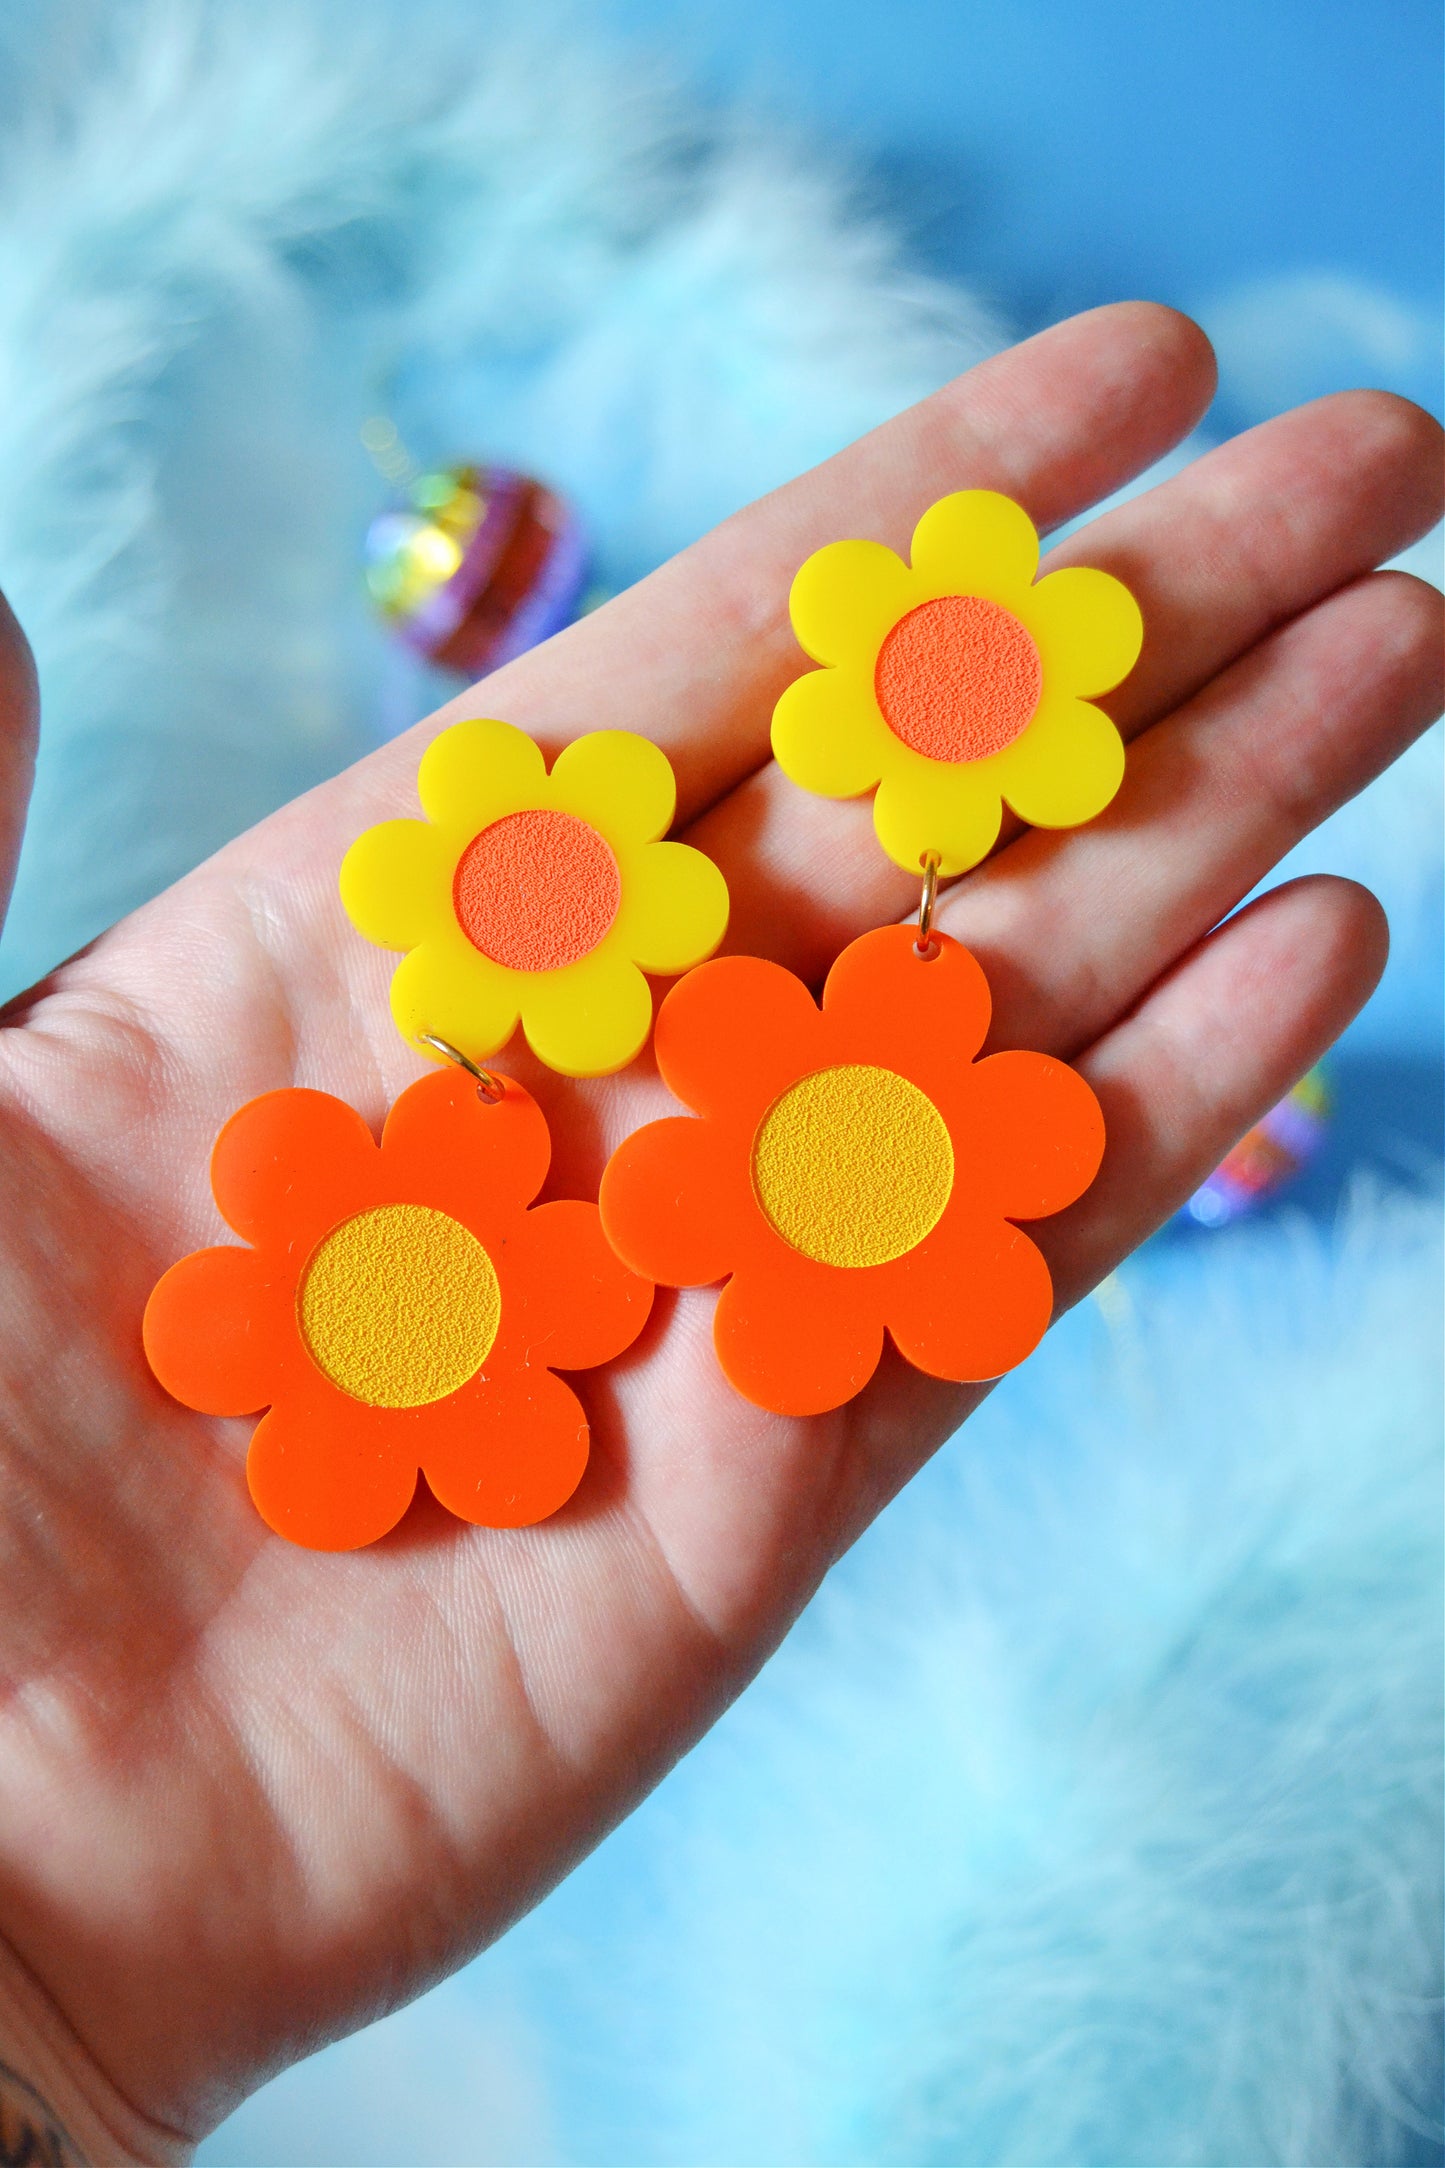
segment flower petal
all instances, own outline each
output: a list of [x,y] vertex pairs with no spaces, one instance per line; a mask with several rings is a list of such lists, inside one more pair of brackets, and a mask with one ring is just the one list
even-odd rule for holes
[[1046,696],[1035,718],[1017,740],[989,763],[1005,799],[1021,818],[1040,828],[1068,828],[1093,818],[1109,804],[1122,782],[1125,768],[1124,746],[1116,727],[1103,711],[1082,700]]
[[771,730],[772,750],[782,770],[800,788],[826,797],[845,798],[861,795],[876,784],[895,740],[881,718],[873,691],[872,675],[851,667],[810,670],[787,687],[774,707]]
[[508,1371],[432,1408],[420,1460],[427,1482],[439,1501],[465,1522],[497,1528],[526,1526],[547,1518],[564,1504],[579,1484],[588,1459],[589,1435],[585,1413],[575,1393],[545,1366],[528,1371]]
[[397,1030],[414,1047],[423,1031],[438,1035],[474,1060],[483,1062],[506,1045],[515,1030],[520,1014],[522,977],[474,951],[458,930],[425,941],[402,960],[392,978],[389,1004]]
[[451,1064],[409,1086],[398,1098],[387,1117],[382,1140],[383,1173],[388,1192],[409,1202],[424,1203],[463,1219],[489,1247],[513,1224],[542,1186],[551,1157],[550,1136],[542,1111],[522,1086],[507,1077],[503,1099],[493,1104],[482,1097],[474,1080]]
[[413,1425],[395,1411],[367,1408],[318,1381],[314,1391],[291,1394],[262,1419],[252,1438],[246,1464],[247,1483],[258,1511],[274,1532],[301,1546],[324,1551],[352,1550],[376,1540],[395,1526],[409,1507],[417,1483]]
[[1099,1169],[1105,1142],[1103,1114],[1089,1084],[1067,1064],[1037,1052],[1010,1051],[988,1056],[957,1080],[957,1124],[974,1148],[959,1180],[976,1208],[996,1211],[1008,1219],[1032,1219],[1061,1211],[1085,1192]]
[[298,1248],[302,1259],[320,1235],[356,1207],[354,1199],[375,1177],[378,1147],[367,1124],[355,1109],[329,1094],[294,1086],[262,1095],[243,1105],[222,1127],[212,1152],[211,1183],[217,1205],[229,1225],[247,1241]]
[[930,594],[960,593],[978,595],[1014,610],[1035,577],[1039,556],[1038,533],[1022,508],[1007,497],[988,490],[964,490],[947,495],[926,510],[914,530],[910,553],[913,570]]
[[916,600],[908,568],[893,550],[873,540],[849,539],[830,543],[811,554],[794,577],[789,597],[790,618],[799,644],[815,661],[833,664],[858,655],[870,660],[889,628]]
[[701,850],[676,842],[648,843],[623,861],[623,899],[613,928],[618,946],[644,971],[668,975],[683,972],[712,954],[725,933],[730,909],[727,884],[719,868]]
[[505,1344],[521,1364],[570,1370],[590,1368],[614,1359],[633,1343],[647,1321],[654,1293],[652,1282],[628,1269],[607,1239],[597,1205],[579,1200],[552,1201],[524,1214],[495,1258],[501,1273]]
[[409,949],[417,945],[449,910],[453,863],[450,850],[436,828],[424,821],[395,820],[371,828],[357,838],[343,859],[339,880],[342,903],[355,928],[367,939],[385,948]]
[[646,1279],[677,1288],[713,1284],[731,1271],[757,1232],[757,1208],[752,1195],[744,1138],[737,1138],[736,1157],[720,1150],[715,1124],[692,1117],[676,1117],[648,1124],[622,1141],[604,1170],[598,1199],[604,1229],[616,1253]]
[[149,1366],[164,1389],[184,1405],[206,1414],[233,1416],[254,1412],[271,1402],[288,1343],[295,1340],[294,1274],[248,1248],[218,1247],[191,1254],[170,1268],[153,1289],[143,1317],[143,1341]]
[[550,803],[558,810],[568,812],[598,827],[613,844],[643,844],[663,836],[673,821],[677,791],[672,767],[662,749],[636,733],[612,730],[589,733],[572,742],[559,755],[552,769]]
[[426,815],[443,827],[477,830],[517,808],[546,803],[546,765],[540,750],[527,734],[500,720],[478,719],[456,723],[434,739],[422,757],[418,771],[417,790]]
[[874,828],[884,850],[902,869],[917,876],[926,851],[940,852],[942,874],[951,875],[966,871],[986,857],[996,841],[1003,816],[1000,789],[993,762],[952,765],[931,761],[900,748],[903,757],[887,768],[874,801]]
[[720,1365],[732,1386],[750,1402],[779,1414],[799,1416],[823,1413],[849,1401],[871,1378],[881,1355],[883,1331],[873,1274],[817,1266],[779,1248],[776,1253],[752,1256],[721,1292],[714,1317],[714,1343]]
[[958,1077],[967,1074],[988,1032],[992,1000],[985,975],[971,952],[947,935],[936,934],[937,953],[927,960],[917,955],[915,926],[908,924],[879,927],[855,939],[835,960],[822,994],[829,1058],[893,1065],[930,1091],[935,1077],[955,1091]]
[[944,1231],[947,1221],[909,1258],[909,1270],[893,1279],[896,1294],[888,1315],[888,1328],[897,1348],[911,1364],[933,1376],[959,1382],[978,1382],[1001,1376],[1031,1353],[1047,1328],[1052,1312],[1052,1285],[1043,1256],[1026,1235],[1002,1222]]
[[659,1009],[653,1047],[663,1080],[676,1097],[699,1113],[737,1114],[751,1109],[756,1120],[784,1084],[818,1063],[820,1044],[818,1008],[805,985],[783,966],[747,955],[714,959],[691,972],[668,993]]
[[1074,566],[1045,575],[1017,610],[1033,636],[1043,663],[1046,683],[1078,695],[1100,694],[1118,685],[1136,663],[1143,641],[1143,619],[1138,603],[1125,585],[1100,569]]
[[558,1073],[575,1077],[611,1074],[626,1066],[642,1049],[653,1023],[652,994],[640,970],[610,943],[562,970],[527,975],[521,982],[521,1017],[526,1039],[539,1060]]

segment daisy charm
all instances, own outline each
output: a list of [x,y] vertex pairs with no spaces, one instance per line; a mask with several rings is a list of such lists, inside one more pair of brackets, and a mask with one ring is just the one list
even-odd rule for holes
[[751,957],[720,958],[689,975],[662,1003],[654,1041],[660,1072],[674,1094],[696,1113],[653,1123],[624,1140],[605,1170],[599,1199],[605,1230],[622,1259],[641,1277],[677,1287],[725,1282],[714,1317],[714,1345],[725,1375],[744,1397],[779,1414],[818,1414],[850,1400],[874,1374],[886,1331],[912,1365],[942,1379],[994,1379],[1029,1354],[1049,1323],[1053,1292],[1043,1255],[1015,1222],[1048,1216],[1074,1201],[1094,1178],[1104,1146],[1103,1118],[1088,1084],[1060,1060],[1020,1050],[978,1059],[992,1008],[983,971],[965,947],[936,932],[932,957],[920,957],[911,925],[864,934],[832,966],[819,1007],[804,984],[781,966]]
[[548,1170],[551,1140],[540,1108],[515,1081],[497,1078],[501,1096],[489,1105],[465,1071],[454,1068],[416,1082],[392,1106],[379,1145],[361,1114],[327,1093],[288,1087],[246,1103],[223,1127],[212,1155],[212,1188],[219,1211],[243,1243],[199,1250],[171,1267],[153,1291],[144,1316],[144,1348],[155,1376],[177,1401],[208,1414],[241,1415],[267,1409],[250,1442],[246,1475],[254,1503],[272,1530],[310,1549],[349,1550],[382,1537],[408,1509],[421,1472],[434,1495],[462,1520],[500,1528],[529,1524],[553,1514],[575,1490],[588,1460],[589,1428],[577,1393],[555,1373],[599,1366],[629,1347],[647,1319],[653,1290],[619,1263],[603,1236],[596,1205],[576,1200],[532,1204]]
[[574,1077],[612,1073],[635,1058],[652,1028],[652,997],[644,974],[676,975],[712,954],[727,927],[728,895],[722,874],[700,850],[662,839],[674,816],[676,792],[672,768],[659,747],[631,732],[588,733],[565,748],[550,773],[533,739],[504,721],[478,720],[459,723],[435,738],[419,765],[418,792],[426,819],[388,821],[361,834],[342,861],[342,903],[359,931],[379,946],[408,951],[392,978],[391,1005],[396,1028],[414,1045],[436,1035],[473,1060],[484,1060],[504,1046],[520,1022],[531,1049],[547,1066]]
[[946,496],[926,511],[914,531],[908,564],[880,542],[844,539],[819,549],[801,566],[790,592],[790,615],[800,645],[820,666],[789,685],[773,711],[772,744],[779,765],[796,785],[827,797],[854,797],[875,789],[874,822],[879,841],[896,864],[914,874],[931,852],[945,877],[966,871],[985,857],[998,837],[1005,802],[1024,820],[1045,828],[1073,827],[1096,816],[1118,791],[1125,753],[1115,724],[1089,698],[1119,685],[1138,657],[1144,632],[1138,604],[1120,581],[1097,569],[1064,568],[1036,581],[1040,541],[1025,511],[1001,494],[973,489]]

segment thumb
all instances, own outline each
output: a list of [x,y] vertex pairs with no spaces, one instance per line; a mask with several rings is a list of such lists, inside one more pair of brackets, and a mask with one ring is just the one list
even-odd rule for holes
[[0,595],[0,926],[10,899],[33,780],[38,730],[38,686],[33,659],[25,636],[4,598]]

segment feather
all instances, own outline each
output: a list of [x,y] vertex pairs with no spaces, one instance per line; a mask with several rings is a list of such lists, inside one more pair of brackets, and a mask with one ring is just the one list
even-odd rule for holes
[[[1147,1250],[1061,1325],[844,1560],[757,1682],[642,1808],[497,1948],[416,2006],[273,2083],[205,2144],[201,2160],[819,2164],[1288,2164],[1293,2168],[1437,2162],[1440,2156],[1441,1664],[1440,1217],[1436,1201],[1361,1192],[1332,1233],[1292,1216]],[[457,2077],[438,2080],[437,2041]]]
[[599,577],[626,584],[728,511],[901,408],[1001,342],[982,306],[909,270],[895,235],[861,211],[854,185],[775,136],[689,105],[658,71],[558,10],[329,0],[142,0],[67,9],[56,2],[11,31],[12,109],[0,122],[0,474],[0,580],[29,631],[40,668],[45,726],[32,818],[0,964],[3,991],[19,987],[246,825],[432,704],[426,680],[401,678],[360,600],[359,538],[384,493],[358,442],[365,416],[389,408],[424,459],[490,455],[538,471],[576,499],[599,538]]

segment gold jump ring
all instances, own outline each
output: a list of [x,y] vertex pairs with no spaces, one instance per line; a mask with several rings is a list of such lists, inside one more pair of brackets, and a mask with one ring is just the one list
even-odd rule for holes
[[941,854],[936,851],[927,851],[920,856],[920,864],[923,870],[923,886],[919,912],[915,952],[920,958],[931,959],[939,953],[939,944],[933,939],[932,928],[937,895],[937,888]]
[[461,1068],[477,1081],[478,1095],[486,1104],[497,1104],[505,1096],[505,1082],[494,1073],[477,1065],[474,1061],[444,1038],[429,1032],[416,1033],[417,1042],[430,1048]]

